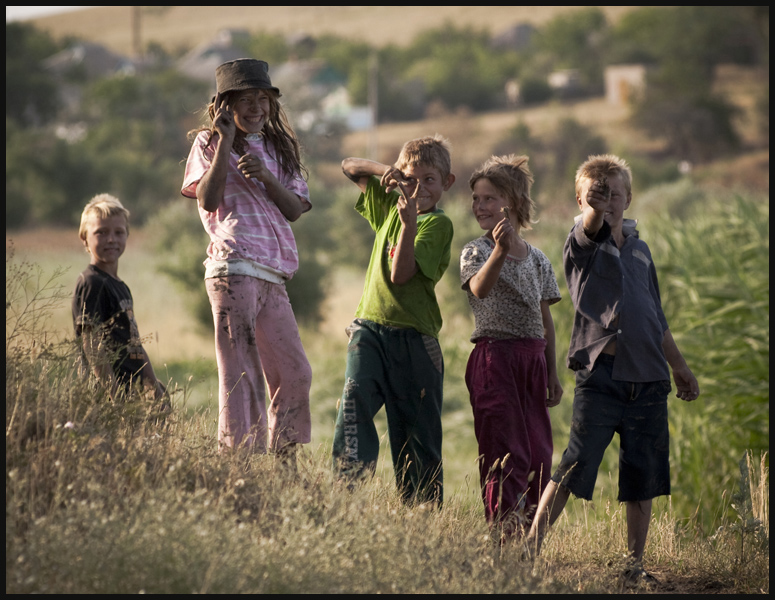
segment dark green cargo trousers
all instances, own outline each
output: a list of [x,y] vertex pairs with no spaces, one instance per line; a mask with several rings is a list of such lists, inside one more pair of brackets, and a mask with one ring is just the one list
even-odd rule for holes
[[343,394],[339,405],[333,444],[334,468],[342,475],[354,478],[374,471],[379,451],[379,439],[373,418],[384,404],[386,412],[389,438],[397,485],[402,498],[406,501],[433,501],[440,504],[443,498],[443,479],[441,454],[442,440],[441,415],[443,387],[443,360],[438,340],[413,330],[389,327],[357,318],[348,329],[350,336]]

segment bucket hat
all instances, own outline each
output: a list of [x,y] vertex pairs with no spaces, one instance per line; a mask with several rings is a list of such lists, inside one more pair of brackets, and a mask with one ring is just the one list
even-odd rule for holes
[[216,68],[216,90],[218,95],[233,91],[252,89],[270,89],[280,95],[280,90],[272,85],[268,72],[268,65],[265,61],[247,58],[243,58],[223,63]]

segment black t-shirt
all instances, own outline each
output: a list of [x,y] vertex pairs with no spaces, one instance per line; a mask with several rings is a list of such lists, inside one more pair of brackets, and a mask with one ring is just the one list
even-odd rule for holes
[[95,327],[100,333],[106,348],[112,359],[113,372],[120,381],[126,385],[133,381],[139,381],[141,371],[146,361],[133,311],[133,300],[128,285],[90,264],[79,276],[73,297],[72,306],[73,320],[76,338],[80,340],[84,326]]

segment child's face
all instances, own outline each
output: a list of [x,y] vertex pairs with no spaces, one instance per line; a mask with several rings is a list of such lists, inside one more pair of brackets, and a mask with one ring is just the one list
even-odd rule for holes
[[234,116],[235,125],[242,131],[247,134],[254,133],[260,133],[270,116],[270,99],[267,91],[260,89],[251,89],[239,92],[234,96],[230,103]]
[[478,223],[483,230],[492,231],[494,228],[506,215],[501,209],[505,208],[513,211],[513,206],[509,199],[502,193],[486,178],[480,178],[474,184],[472,196],[472,211]]
[[[631,199],[631,194],[628,194],[620,175],[615,175],[607,177],[607,182],[611,193],[610,198],[604,210],[604,220],[614,229],[622,226],[624,211],[629,207]],[[588,201],[588,195],[592,186],[596,181],[592,179],[586,178],[580,181],[580,192],[577,198],[577,203],[582,211],[586,208],[591,206],[592,202]]]
[[93,214],[87,223],[86,230],[86,237],[82,242],[91,255],[91,264],[108,271],[117,268],[118,260],[125,250],[128,233],[126,219],[123,215],[116,215],[105,218]]
[[454,181],[454,175],[450,174],[445,180],[437,168],[425,165],[419,164],[412,166],[408,166],[402,169],[402,173],[405,179],[404,188],[408,196],[414,197],[416,201],[418,214],[423,214],[433,211],[440,200],[443,192],[448,190]]

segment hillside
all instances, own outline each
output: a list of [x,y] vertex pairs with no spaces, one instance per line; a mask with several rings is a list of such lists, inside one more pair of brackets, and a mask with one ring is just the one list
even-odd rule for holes
[[[242,28],[254,33],[263,31],[282,34],[305,33],[314,36],[333,34],[369,42],[379,46],[394,43],[408,42],[422,30],[439,27],[446,22],[488,29],[496,35],[519,23],[543,24],[564,11],[575,11],[586,7],[522,6],[450,6],[440,7],[418,6],[303,6],[255,6],[233,7],[211,6],[174,6],[170,7],[142,7],[140,34],[141,48],[155,42],[171,53],[188,49],[201,42],[211,38],[222,28]],[[35,19],[30,22],[60,39],[66,36],[75,36],[102,44],[118,53],[131,54],[133,46],[133,31],[132,6],[109,6]],[[638,7],[611,6],[601,8],[612,21],[628,11]]]

